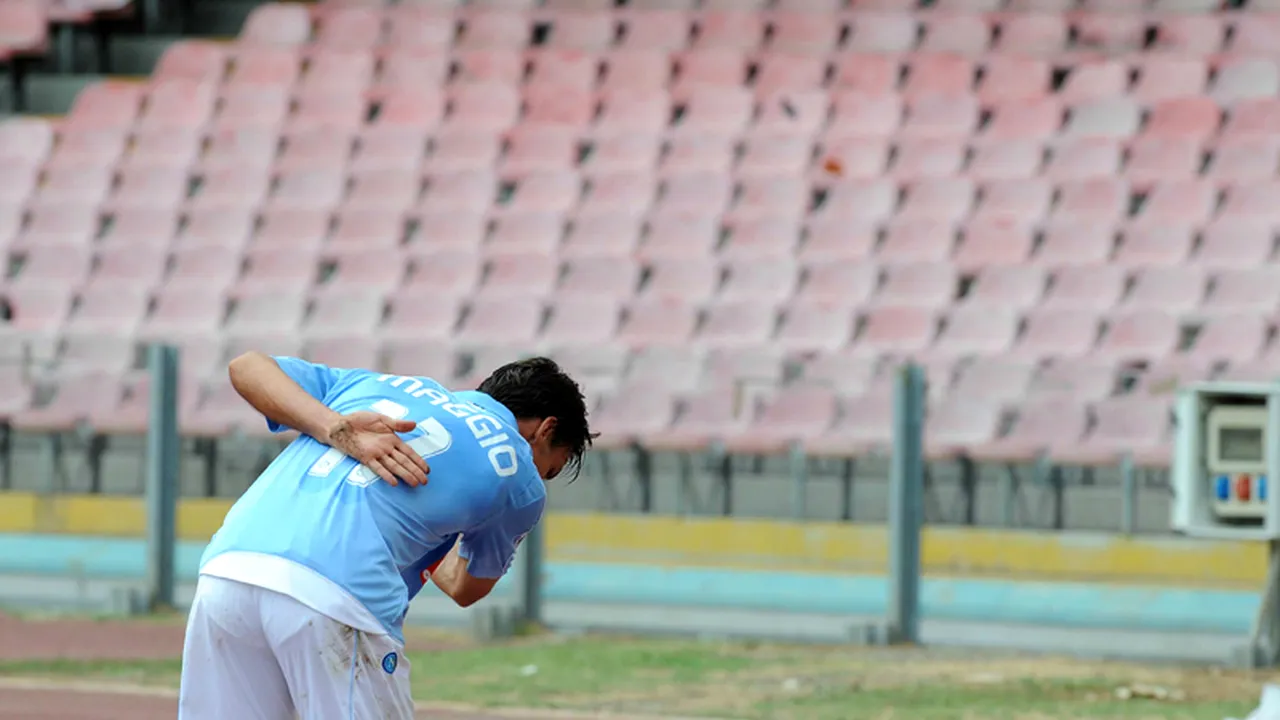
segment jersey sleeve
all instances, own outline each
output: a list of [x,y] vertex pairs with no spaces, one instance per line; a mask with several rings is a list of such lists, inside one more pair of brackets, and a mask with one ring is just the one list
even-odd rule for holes
[[464,533],[460,542],[459,555],[468,562],[467,573],[474,577],[489,579],[503,577],[509,568],[520,543],[541,518],[546,497],[540,497],[521,507],[509,508],[476,530]]
[[[272,356],[272,358],[286,375],[313,397],[323,402],[333,387],[339,383],[344,375],[350,371],[331,368],[325,365],[310,362],[299,358],[287,356]],[[280,432],[290,429],[268,419],[268,427],[271,432]]]

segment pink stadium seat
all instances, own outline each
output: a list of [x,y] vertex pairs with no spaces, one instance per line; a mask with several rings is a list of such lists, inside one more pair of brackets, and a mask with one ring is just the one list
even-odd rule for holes
[[417,169],[423,161],[427,141],[426,130],[388,126],[376,126],[365,129],[358,139],[358,148],[351,162],[351,169],[353,173],[396,170],[412,171]]
[[1117,265],[1082,265],[1063,267],[1055,271],[1048,291],[1041,304],[1045,308],[1059,310],[1077,309],[1103,311],[1116,306],[1126,287],[1127,279],[1123,268]]
[[886,226],[884,239],[876,253],[876,260],[888,265],[916,263],[946,263],[950,258],[957,239],[957,228],[951,219],[936,219],[907,217],[893,220]]
[[1182,356],[1189,360],[1208,363],[1246,359],[1257,357],[1265,346],[1269,331],[1268,324],[1264,316],[1240,314],[1209,318],[1200,328],[1195,337],[1194,343]]
[[729,436],[726,440],[726,448],[732,452],[742,452],[764,454],[781,452],[790,445],[821,434],[833,424],[837,415],[837,399],[828,387],[791,387],[771,398],[762,401],[754,413],[749,426]]
[[1224,41],[1224,25],[1221,17],[1208,14],[1192,16],[1167,16],[1160,18],[1156,34],[1156,49],[1195,57],[1212,55],[1221,49]]
[[[1208,68],[1204,60],[1199,58],[1153,55],[1141,61],[1138,67],[1138,78],[1133,88],[1133,94],[1139,101],[1147,104],[1156,103],[1157,114],[1171,101],[1183,101],[1171,107],[1199,107],[1199,103],[1185,102],[1202,94],[1207,84]],[[1200,119],[1199,113],[1183,117]],[[1217,112],[1215,106],[1213,116],[1216,120]]]
[[1205,140],[1217,132],[1221,119],[1221,111],[1215,102],[1205,97],[1184,97],[1163,100],[1154,104],[1149,113],[1143,134],[1154,137]]
[[96,287],[113,286],[140,289],[150,289],[159,283],[167,268],[168,255],[167,248],[144,244],[122,244],[103,247],[98,253],[96,266],[89,281]]
[[46,171],[44,179],[34,198],[35,203],[45,207],[69,205],[92,206],[102,203],[110,191],[113,179],[111,169],[86,166],[80,167],[65,167]]
[[1064,462],[1085,465],[1112,463],[1125,453],[1136,453],[1161,448],[1167,440],[1171,421],[1169,402],[1164,399],[1132,398],[1116,398],[1096,403],[1093,409],[1096,421],[1086,437],[1078,442],[1064,443],[1053,449],[1052,458]]
[[715,293],[720,284],[723,271],[719,262],[709,258],[697,260],[690,258],[676,258],[668,260],[658,260],[650,263],[642,292],[645,297],[689,301],[705,300]]
[[619,45],[628,51],[639,50],[677,51],[686,47],[689,41],[690,31],[690,23],[687,13],[676,10],[646,7],[643,11],[628,13],[622,17],[623,34]]
[[1037,304],[1045,292],[1047,272],[1042,268],[1024,265],[982,267],[977,273],[973,283],[961,301],[964,305],[997,309],[1027,309]]
[[1273,313],[1280,304],[1280,274],[1268,266],[1226,269],[1215,272],[1200,311],[1206,314],[1226,316],[1249,314],[1266,315]]
[[694,259],[711,254],[719,240],[720,234],[719,218],[713,215],[703,214],[694,215],[682,212],[656,212],[650,215],[645,239],[639,250],[641,258],[669,260],[681,258]]
[[1124,15],[1101,12],[1095,13],[1083,12],[1071,18],[1077,47],[1087,48],[1084,53],[1098,53],[1104,56],[1121,56],[1125,54],[1141,52],[1145,44],[1148,25],[1145,18],[1138,13]]
[[982,132],[983,139],[996,142],[1035,140],[1046,140],[1057,135],[1063,122],[1063,109],[1058,99],[1051,97],[1007,101],[992,107],[990,118]]
[[275,166],[278,173],[285,175],[312,172],[340,170],[346,166],[354,145],[354,136],[349,130],[335,126],[326,126],[310,128],[300,128],[294,125],[283,137],[284,143]]
[[1111,138],[1115,139],[1131,137],[1139,131],[1141,120],[1141,108],[1133,99],[1124,97],[1085,101],[1071,107],[1063,131],[1065,136],[1071,138]]
[[1194,226],[1206,222],[1213,213],[1217,204],[1217,190],[1208,183],[1198,179],[1192,180],[1172,180],[1158,184],[1153,190],[1146,195],[1145,201],[1133,222],[1139,225],[1175,225]]
[[909,182],[919,180],[942,178],[957,175],[964,162],[966,150],[964,141],[951,138],[942,138],[902,142],[897,145],[893,165],[891,172],[894,177]]
[[875,298],[876,304],[888,307],[900,307],[934,309],[942,308],[955,299],[956,269],[948,264],[931,264],[899,265],[886,270],[884,282]]
[[157,292],[151,314],[144,320],[139,332],[142,338],[197,338],[215,336],[225,316],[227,299],[222,287],[176,281],[176,272],[175,279]]
[[366,212],[403,212],[414,206],[421,193],[421,179],[413,169],[385,167],[358,172],[353,172],[350,178],[350,189],[344,204],[346,208]]
[[411,254],[418,257],[428,257],[441,251],[463,251],[469,253],[478,253],[486,232],[486,218],[482,211],[466,210],[459,212],[449,212],[443,208],[438,210],[421,210],[411,214],[409,224],[413,230],[405,249]]
[[1172,314],[1187,313],[1198,307],[1204,296],[1205,274],[1203,269],[1195,266],[1147,267],[1137,272],[1129,292],[1120,305],[1121,309],[1127,311],[1162,310]]
[[806,438],[803,445],[809,453],[821,456],[852,457],[873,449],[885,449],[891,441],[891,421],[893,405],[892,397],[884,393],[869,393],[864,395],[846,398],[841,404],[841,413],[836,422],[823,434]]
[[[388,361],[391,366],[395,342],[425,343],[439,349],[446,349],[453,335],[462,308],[461,299],[436,288],[418,286],[404,288],[388,297],[387,313],[379,331],[388,343]],[[430,312],[422,312],[423,306],[432,308]]]
[[901,137],[910,139],[925,138],[965,137],[973,133],[978,124],[979,110],[976,99],[971,96],[943,96],[932,95],[916,98],[908,101],[905,117],[899,132]]
[[476,169],[470,170],[432,172],[427,175],[425,194],[417,207],[424,212],[459,211],[480,212],[489,208],[494,198],[498,182],[492,171]]
[[333,227],[328,239],[328,247],[334,251],[365,252],[377,249],[380,253],[401,246],[405,233],[405,220],[404,215],[390,208],[354,208],[348,207],[333,217]]
[[824,57],[800,56],[781,54],[769,54],[761,57],[758,63],[754,81],[754,87],[757,93],[762,96],[805,90],[811,91],[822,87],[827,73],[827,63]]
[[809,137],[770,133],[748,135],[744,140],[744,149],[737,168],[738,174],[743,177],[756,177],[786,175],[798,176],[808,167],[813,155],[813,143]]
[[652,171],[656,166],[659,153],[662,145],[661,138],[655,134],[642,134],[618,133],[595,138],[590,145],[590,154],[582,161],[582,166],[586,172],[593,174],[604,174],[616,172],[629,172]]
[[789,259],[795,256],[796,248],[801,232],[799,219],[786,215],[770,215],[754,219],[730,220],[725,225],[728,234],[718,249],[719,256],[728,259],[753,259],[768,258]]
[[1176,315],[1158,310],[1146,310],[1114,315],[1108,319],[1107,329],[1094,351],[1095,356],[1122,362],[1157,360],[1171,354],[1177,347],[1180,330]]
[[0,156],[12,161],[23,160],[38,163],[48,155],[54,144],[54,133],[52,125],[48,121],[31,117],[18,117],[0,120]]
[[984,59],[982,78],[978,87],[979,96],[984,102],[1003,104],[1011,101],[1032,100],[1044,97],[1049,91],[1051,77],[1048,63],[1042,59],[1007,55],[989,55]]
[[1136,378],[1131,392],[1153,396],[1170,396],[1180,388],[1189,384],[1209,380],[1215,373],[1215,363],[1208,361],[1180,354],[1150,363]]
[[520,98],[518,92],[512,87],[495,82],[474,82],[453,87],[451,94],[451,111],[448,118],[450,124],[474,130],[502,131],[510,127],[517,121],[520,108]]
[[1187,261],[1194,243],[1194,233],[1191,226],[1173,222],[1152,221],[1131,226],[1123,232],[1113,259],[1116,264],[1126,267],[1137,267],[1175,265]]
[[78,93],[62,123],[62,128],[90,129],[126,129],[132,125],[137,116],[144,97],[144,86],[140,84],[114,81],[104,81],[91,84]]
[[605,398],[598,411],[593,411],[593,427],[600,427],[601,437],[595,442],[604,449],[627,447],[644,437],[665,431],[674,419],[676,407],[674,398],[662,386],[642,384],[628,384]]
[[224,328],[229,337],[290,337],[300,328],[306,305],[305,296],[299,291],[280,289],[279,285],[273,286],[265,284],[259,289],[247,292],[234,299],[233,305]]
[[71,309],[73,301],[72,284],[65,282],[34,281],[30,282],[10,280],[4,289],[5,297],[13,305],[14,317],[9,324],[12,330],[35,335],[36,347],[47,345],[48,340],[60,329]]
[[238,250],[247,244],[253,232],[255,216],[251,208],[210,207],[203,209],[193,209],[186,213],[184,225],[175,240],[175,245],[180,249],[207,246]]
[[370,49],[381,43],[385,29],[383,16],[379,8],[351,7],[330,7],[325,9],[318,19],[318,26],[315,31],[315,44],[322,47],[327,51],[335,50],[347,52]]
[[754,100],[748,90],[734,86],[710,86],[702,85],[691,91],[686,89],[684,96],[678,98],[678,103],[675,109],[676,118],[672,123],[674,131],[680,133],[741,133],[748,125],[754,111]]
[[975,219],[963,230],[962,239],[953,257],[953,261],[962,269],[979,269],[1007,265],[1019,265],[1028,261],[1035,240],[1028,224],[1004,220],[993,220]]
[[316,289],[325,292],[346,292],[362,290],[374,291],[386,295],[399,286],[406,274],[405,262],[388,262],[386,257],[376,254],[354,251],[333,256],[334,266],[332,275],[323,280],[323,285]]
[[705,357],[702,351],[685,346],[659,347],[640,348],[631,354],[629,363],[622,380],[627,385],[641,385],[667,389],[674,392],[692,392],[702,380]]
[[567,212],[573,208],[581,194],[581,179],[574,171],[543,171],[522,176],[515,182],[514,194],[506,204],[506,209],[514,211],[522,210],[556,212]]
[[224,44],[202,40],[185,40],[170,44],[164,51],[152,72],[152,77],[158,79],[183,79],[204,82],[217,82],[221,80],[226,71],[228,52]]
[[888,12],[861,12],[853,20],[853,31],[845,46],[849,50],[862,53],[899,53],[913,49],[916,43],[918,28],[917,21],[908,14]]
[[1269,60],[1249,58],[1227,59],[1220,65],[1209,93],[1216,101],[1225,106],[1232,106],[1240,102],[1254,99],[1273,98],[1280,92],[1280,70]]
[[523,13],[495,10],[479,10],[466,17],[462,35],[458,42],[460,47],[469,48],[521,48],[528,42],[530,37],[530,18]]
[[635,250],[639,243],[642,225],[641,219],[626,212],[606,213],[580,214],[573,218],[560,249],[563,256],[569,259],[579,257],[614,256],[629,257]]
[[780,302],[790,297],[795,287],[798,273],[798,269],[795,262],[791,260],[769,259],[736,261],[728,263],[724,269],[724,281],[719,293],[720,299],[756,302]]
[[442,13],[432,7],[417,3],[395,5],[383,8],[387,21],[387,44],[398,51],[413,50],[446,49],[451,44],[456,33],[454,18],[448,13]]
[[464,127],[442,129],[431,142],[431,149],[426,161],[431,173],[461,173],[468,172],[478,174],[482,171],[488,172],[495,165],[501,153],[501,140],[498,134],[489,130],[477,130]]
[[310,39],[311,31],[311,19],[305,6],[289,4],[265,4],[255,8],[247,18],[238,39],[241,43],[291,47],[302,45]]
[[930,352],[942,357],[957,358],[967,356],[994,356],[1003,354],[1011,348],[1019,327],[1019,318],[1012,309],[997,310],[987,307],[962,305],[948,313],[943,322],[942,329]]
[[793,218],[798,220],[804,216],[812,202],[812,187],[802,177],[794,176],[775,175],[770,177],[750,178],[741,178],[737,188],[736,203],[731,209],[726,220],[746,220],[777,216]]
[[809,264],[804,273],[804,279],[797,292],[797,298],[803,301],[849,307],[861,306],[867,302],[876,291],[879,283],[879,269],[865,262],[846,260],[829,261],[820,261]]
[[594,51],[604,50],[612,46],[617,32],[617,26],[612,13],[606,10],[601,12],[587,12],[557,13],[551,26],[551,35],[549,41],[551,46],[571,50]]
[[761,42],[764,34],[764,23],[760,13],[745,10],[736,12],[716,11],[708,12],[697,21],[694,47],[704,51],[747,51],[756,49]]
[[[156,251],[170,244],[177,233],[179,220],[177,208],[134,208],[114,211],[106,222],[104,232],[100,240],[104,252],[110,252],[131,246],[148,246]],[[0,231],[1,238],[4,231]]]
[[255,47],[242,45],[236,48],[232,63],[232,69],[227,81],[231,86],[238,86],[237,91],[255,88],[259,90],[281,90],[297,82],[301,71],[301,61],[297,49],[282,47]]
[[703,391],[685,400],[682,411],[677,415],[669,430],[649,435],[645,440],[646,445],[660,450],[675,451],[691,451],[703,448],[713,440],[729,436],[745,428],[747,421],[746,414],[739,410],[736,394],[729,389],[717,389],[709,391]]
[[212,115],[216,98],[214,86],[197,81],[172,79],[165,81],[152,83],[147,94],[146,107],[137,124],[140,129],[147,130],[169,127],[183,127],[196,128],[205,124]]
[[937,320],[934,309],[921,307],[900,307],[884,306],[867,312],[863,317],[862,326],[854,341],[853,348],[872,354],[906,356],[926,350],[934,340],[937,327]]
[[200,153],[204,140],[202,130],[188,127],[167,127],[150,130],[143,130],[134,135],[132,146],[123,160],[122,167],[163,166],[188,168],[194,165]]
[[23,432],[41,432],[70,430],[76,425],[88,419],[91,414],[113,409],[119,405],[122,390],[119,378],[100,372],[74,375],[62,379],[56,386],[53,396],[44,404],[15,414],[12,420],[13,427]]
[[1005,53],[1035,56],[1052,56],[1063,50],[1066,44],[1068,29],[1064,17],[1054,14],[1016,14],[1008,17],[1001,27],[996,49]]
[[[434,48],[387,47],[375,81],[376,92],[389,94],[398,91],[403,91],[415,88],[421,89],[424,84],[433,87],[443,84],[449,72],[449,57],[444,51]],[[460,60],[466,56],[460,53]]]
[[872,95],[861,92],[847,92],[835,95],[833,102],[834,113],[828,133],[829,139],[868,138],[877,138],[886,137],[896,132],[903,121],[906,112],[900,96],[890,94]]
[[624,48],[607,54],[604,59],[605,75],[601,84],[611,98],[621,103],[628,91],[638,93],[649,98],[645,105],[651,107],[657,97],[664,95],[663,91],[671,77],[673,71],[670,56],[664,52],[643,49],[637,50],[627,49],[624,39]]
[[310,312],[302,329],[306,338],[338,337],[367,337],[373,334],[383,319],[385,304],[384,294],[366,289],[361,291],[332,292],[316,297],[313,301]]
[[1193,259],[1196,264],[1212,269],[1247,269],[1270,263],[1275,247],[1275,239],[1269,223],[1262,221],[1241,220],[1237,221],[1226,219],[1212,221],[1202,228],[1198,250]]
[[830,18],[821,14],[802,12],[789,12],[784,8],[782,13],[774,16],[769,45],[771,52],[813,56],[823,56],[835,50],[839,42],[843,28],[841,24],[832,22]]
[[585,195],[580,205],[581,213],[588,215],[616,214],[639,215],[649,210],[655,202],[658,191],[657,180],[647,171],[623,171],[586,177]]
[[92,335],[114,335],[128,338],[132,344],[132,333],[136,330],[147,311],[150,298],[145,288],[124,288],[118,285],[85,286],[79,293],[78,303],[63,328],[64,333],[83,336]]
[[564,274],[557,290],[559,296],[567,298],[627,298],[632,294],[638,283],[640,272],[639,266],[626,256],[619,257],[601,256],[603,257],[583,257],[567,262]]
[[318,252],[329,232],[332,219],[328,210],[318,209],[276,207],[268,210],[261,215],[252,245],[254,249],[270,252],[293,252],[300,255],[313,255]]
[[35,251],[56,251],[85,249],[95,240],[99,230],[99,211],[93,206],[72,205],[60,206],[48,204],[30,210],[25,231],[21,233],[14,243],[16,249],[29,249]]
[[[1180,192],[1196,192],[1188,189],[1188,180],[1199,175],[1203,162],[1203,142],[1187,138],[1168,138],[1145,136],[1133,141],[1129,147],[1129,156],[1124,172],[1126,179],[1138,189],[1148,188],[1166,181],[1171,181],[1180,188]],[[1216,205],[1216,197],[1211,200]]]
[[369,342],[369,338],[363,334],[356,336],[337,336],[329,338],[309,339],[306,344],[304,356],[311,361],[337,368],[359,368],[382,367],[381,348],[379,344]]
[[924,20],[924,36],[919,46],[919,53],[952,53],[971,56],[980,55],[986,52],[990,43],[992,28],[986,17],[971,13],[960,13],[956,14],[941,14]]
[[802,381],[808,385],[819,385],[831,388],[837,395],[848,397],[858,397],[868,392],[876,381],[876,370],[879,363],[878,359],[846,351],[823,353],[811,356],[804,363],[802,371]]
[[524,98],[525,108],[524,121],[535,125],[548,125],[572,129],[581,129],[590,125],[596,114],[597,100],[595,95],[592,91],[561,84],[527,85]]
[[316,272],[313,262],[306,254],[300,257],[297,247],[284,248],[262,248],[253,250],[247,255],[245,270],[237,284],[238,293],[251,295],[250,300],[255,305],[263,305],[266,301],[252,296],[278,290],[282,293],[300,294],[309,288],[314,281]]
[[885,221],[892,215],[898,203],[898,187],[885,180],[879,180],[843,182],[831,186],[824,201],[814,214],[816,220],[835,218],[849,224],[859,224]]
[[1270,136],[1280,129],[1280,99],[1270,98],[1258,98],[1240,101],[1231,108],[1222,131],[1224,138],[1236,136]]
[[1224,200],[1219,209],[1219,217],[1224,219],[1270,221],[1280,217],[1280,207],[1275,204],[1280,201],[1280,182],[1272,180],[1232,185],[1226,188]]
[[177,208],[187,198],[188,182],[188,173],[185,168],[167,167],[148,167],[122,171],[114,194],[109,201],[109,206],[115,210],[131,208]]
[[1109,262],[1114,248],[1115,238],[1111,224],[1107,222],[1083,222],[1070,220],[1071,214],[1060,214],[1061,220],[1054,221],[1045,227],[1043,240],[1033,260],[1041,264],[1053,267],[1068,267],[1076,265],[1097,265]]
[[1011,428],[1006,434],[989,443],[970,448],[971,456],[982,461],[1001,461],[1032,460],[1053,448],[1082,439],[1088,425],[1087,409],[1079,402],[1066,399],[1055,399],[1046,401],[1027,403],[1021,407]]
[[169,279],[170,284],[180,282],[195,282],[199,285],[219,290],[225,289],[239,276],[243,265],[243,258],[239,249],[212,245],[205,245],[186,248],[179,248],[173,253]]
[[1091,351],[1099,335],[1100,317],[1096,311],[1086,309],[1050,308],[1035,309],[1026,315],[1022,334],[1011,352],[1011,356],[1028,359],[1041,359],[1055,357],[1079,357]]
[[777,310],[774,304],[742,298],[714,303],[706,308],[695,339],[701,346],[712,348],[758,347],[767,345],[773,335],[777,319]]
[[480,288],[486,299],[512,296],[531,297],[543,297],[548,295],[557,282],[560,269],[558,259],[542,254],[527,254],[525,255],[502,255],[489,258],[486,264],[487,269]]
[[1232,135],[1224,134],[1213,147],[1206,173],[1208,179],[1223,184],[1249,183],[1269,179],[1280,164],[1280,141],[1276,137],[1249,135]]
[[661,170],[668,175],[674,175],[703,172],[713,172],[726,174],[733,164],[736,151],[736,142],[734,138],[709,134],[707,135],[693,135],[673,138],[668,142],[661,160]]
[[[968,95],[973,87],[976,70],[974,62],[969,58],[952,55],[947,50],[931,50],[916,55],[909,61],[907,74],[902,91],[906,96],[915,97],[934,95],[951,96]],[[926,36],[926,43],[931,39]]]
[[998,435],[1005,411],[999,404],[986,399],[979,401],[972,398],[968,400],[958,400],[944,402],[928,414],[926,422],[925,449],[929,456],[935,458],[950,458],[967,453],[967,448],[992,441]]
[[896,92],[902,71],[900,58],[894,56],[875,54],[843,54],[834,57],[834,88],[837,92],[850,91],[854,93],[869,96],[879,96],[890,95]]
[[575,164],[578,152],[578,140],[577,133],[569,129],[557,126],[533,126],[521,125],[513,129],[507,136],[507,145],[501,168],[504,173],[524,173],[545,170],[557,170],[570,168]]
[[637,300],[628,305],[617,336],[619,341],[633,348],[656,346],[678,346],[691,342],[697,323],[697,312],[695,307],[686,301],[670,297],[661,297],[654,299]]
[[999,222],[1014,225],[1027,226],[1037,223],[1047,214],[1052,198],[1052,189],[1046,181],[1039,179],[1019,179],[1017,180],[994,180],[987,183],[980,189],[981,199],[972,218],[974,222],[994,223]]
[[800,259],[808,263],[823,261],[839,262],[843,261],[869,258],[878,240],[877,229],[872,221],[850,221],[835,215],[828,215],[823,217],[813,218],[808,221],[805,234],[806,238],[799,252]]
[[196,190],[188,204],[191,210],[235,209],[253,208],[262,203],[270,191],[271,177],[264,168],[252,167],[227,168],[208,171],[202,176]]
[[520,213],[503,214],[496,217],[488,240],[484,247],[484,251],[488,256],[507,255],[555,255],[564,232],[564,220],[558,213]]
[[271,165],[276,155],[281,142],[278,127],[261,127],[259,128],[215,129],[210,133],[208,145],[203,156],[198,163],[198,169],[205,173],[217,172],[241,168],[257,168],[263,171]]
[[1127,215],[1130,201],[1130,189],[1125,181],[1109,178],[1096,178],[1063,183],[1059,187],[1058,201],[1053,209],[1053,216],[1078,222],[1115,222]]
[[1037,369],[1036,363],[999,357],[995,358],[976,358],[958,369],[956,380],[948,395],[952,399],[962,404],[976,401],[984,405],[1008,406],[1020,401],[1027,393]]
[[1074,182],[1117,175],[1120,171],[1122,152],[1118,140],[1096,139],[1068,140],[1055,144],[1051,152],[1046,172],[1049,179],[1061,182]]

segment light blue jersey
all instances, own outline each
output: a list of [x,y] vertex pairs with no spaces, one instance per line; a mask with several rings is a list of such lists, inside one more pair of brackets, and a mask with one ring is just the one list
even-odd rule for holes
[[[527,442],[519,435],[512,412],[482,392],[451,392],[432,379],[380,374],[364,370],[339,370],[293,358],[276,357],[279,367],[306,391],[340,414],[366,410],[419,423],[414,431],[400,436],[430,464],[427,486],[389,485],[351,458],[304,435],[293,441],[233,506],[204,553],[201,565],[226,552],[249,552],[277,556],[305,566],[337,584],[367,608],[395,639],[403,641],[401,626],[410,600],[422,587],[421,571],[440,558],[462,533],[459,553],[469,561],[468,572],[478,578],[500,578],[511,564],[517,545],[542,517],[546,494]],[[269,422],[273,432],[285,429]]]

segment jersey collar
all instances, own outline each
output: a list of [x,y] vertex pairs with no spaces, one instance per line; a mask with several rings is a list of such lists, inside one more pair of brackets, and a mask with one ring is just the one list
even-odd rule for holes
[[519,429],[515,416],[510,410],[487,394],[479,391],[462,391],[454,394],[459,398],[478,406],[497,417],[511,427]]

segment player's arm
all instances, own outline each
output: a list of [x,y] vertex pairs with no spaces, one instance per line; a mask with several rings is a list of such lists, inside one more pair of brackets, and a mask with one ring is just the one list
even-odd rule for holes
[[467,607],[486,597],[509,568],[521,541],[540,519],[545,501],[541,499],[524,507],[510,509],[472,533],[464,533],[430,576],[432,582],[461,607]]
[[292,428],[325,444],[330,444],[330,431],[338,425],[342,416],[325,405],[321,399],[327,391],[330,381],[321,371],[302,368],[295,370],[294,376],[307,375],[299,378],[311,387],[306,388],[282,369],[275,359],[260,352],[252,351],[240,355],[230,362],[228,369],[231,384],[246,402],[270,421],[273,426]]
[[272,429],[292,428],[338,450],[367,466],[386,482],[395,485],[398,477],[413,485],[426,484],[429,469],[425,461],[394,433],[412,431],[415,427],[413,420],[397,420],[371,412],[359,412],[343,415],[329,408],[322,400],[337,381],[339,372],[325,366],[294,358],[274,358],[259,352],[250,351],[232,359],[228,369],[231,384],[252,407],[267,418]]

